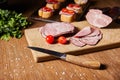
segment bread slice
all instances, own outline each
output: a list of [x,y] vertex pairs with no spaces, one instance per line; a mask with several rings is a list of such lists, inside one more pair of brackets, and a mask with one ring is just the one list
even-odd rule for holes
[[60,21],[67,22],[73,22],[75,19],[75,15],[71,15],[61,14],[60,19],[62,20]]

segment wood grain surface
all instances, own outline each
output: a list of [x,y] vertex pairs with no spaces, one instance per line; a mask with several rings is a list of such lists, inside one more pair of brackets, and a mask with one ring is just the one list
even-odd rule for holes
[[[120,58],[120,47],[118,47],[106,50],[96,52],[88,53],[83,55],[77,56],[81,58],[86,58],[92,60],[96,60],[100,61],[103,65],[100,70],[98,70],[90,69],[78,66],[61,60],[56,60],[48,61],[41,63],[35,63],[31,52],[28,48],[27,49],[28,44],[24,34],[23,37],[20,39],[11,38],[9,41],[6,41],[0,40],[0,80],[120,80]],[[20,11],[24,14],[24,15],[29,17],[34,11],[37,8],[41,5],[43,0],[35,0],[37,1],[36,4],[32,4],[33,3],[30,1],[28,1],[27,5],[20,7],[22,6],[18,6],[18,9],[24,9]],[[111,7],[116,6],[120,6],[120,0],[96,0],[96,4],[95,5],[99,7],[104,7],[109,6]],[[36,21],[32,21],[35,23],[28,28],[36,28],[42,26],[46,24],[45,22]],[[15,4],[12,4],[12,8],[14,5]],[[31,3],[29,6],[29,2]],[[35,1],[33,2],[34,3],[35,3]]]
[[[88,53],[88,52],[101,50],[106,49],[113,48],[120,45],[120,35],[117,34],[120,34],[120,25],[118,25],[114,23],[110,24],[113,26],[109,26],[106,28],[100,29],[103,35],[102,39],[100,41],[97,45],[91,46],[88,45],[83,47],[78,47],[74,45],[71,43],[64,45],[62,45],[58,43],[54,44],[50,44],[46,43],[45,38],[42,38],[44,37],[40,34],[39,30],[40,26],[39,28],[26,29],[25,32],[26,39],[28,43],[28,47],[29,46],[39,47],[47,49],[52,50],[63,53],[76,55]],[[34,51],[36,50],[31,50],[33,55],[33,57],[35,61],[35,62],[39,62],[41,61],[53,59],[54,57],[51,56],[42,52]],[[77,28],[80,30],[84,28],[84,27],[91,26],[87,21],[81,21],[79,22],[73,22],[72,24]]]

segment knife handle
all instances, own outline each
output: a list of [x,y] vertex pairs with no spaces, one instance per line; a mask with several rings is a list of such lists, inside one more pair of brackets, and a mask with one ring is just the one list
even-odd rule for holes
[[99,69],[101,65],[100,62],[95,60],[91,61],[86,60],[82,58],[79,58],[79,57],[67,54],[66,57],[66,59],[65,60],[74,64],[85,67],[89,68],[98,69]]

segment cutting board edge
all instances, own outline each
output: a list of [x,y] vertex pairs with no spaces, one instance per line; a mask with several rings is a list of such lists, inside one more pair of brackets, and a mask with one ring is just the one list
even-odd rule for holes
[[[77,51],[70,52],[66,52],[66,54],[69,54],[79,56],[85,54],[83,55],[88,54],[89,54],[93,52],[97,52],[106,50],[110,49],[114,49],[115,48],[120,47],[120,43],[114,43],[116,44],[112,44],[105,46],[107,45],[103,46],[99,46],[94,48],[85,49]],[[33,55],[35,54],[39,54],[41,53],[36,53],[32,50],[31,50],[33,57],[35,61],[35,62],[39,63],[40,62],[44,62],[49,60],[53,60],[58,59],[50,55],[40,56],[42,57]],[[76,52],[78,54],[73,54]]]

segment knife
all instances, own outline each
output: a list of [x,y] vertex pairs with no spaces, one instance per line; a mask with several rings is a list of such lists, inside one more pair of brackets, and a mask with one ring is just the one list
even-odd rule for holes
[[56,51],[46,49],[37,47],[35,47],[29,46],[27,47],[33,50],[45,53],[49,54],[53,56],[61,59],[68,62],[81,66],[88,68],[99,69],[101,65],[99,61],[93,60],[95,61],[88,61],[86,60],[73,55],[61,53]]

